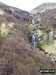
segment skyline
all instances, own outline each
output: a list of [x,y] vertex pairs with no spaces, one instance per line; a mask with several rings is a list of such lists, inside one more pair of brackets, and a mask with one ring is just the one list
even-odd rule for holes
[[0,0],[0,2],[5,3],[7,5],[11,6],[16,7],[22,10],[30,11],[38,6],[43,3],[50,2],[56,3],[56,0],[55,1],[53,0],[44,0],[46,1],[42,0],[12,0],[14,1],[10,0]]

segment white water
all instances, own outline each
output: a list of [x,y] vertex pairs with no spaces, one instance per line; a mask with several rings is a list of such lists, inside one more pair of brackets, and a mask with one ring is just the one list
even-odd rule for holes
[[32,43],[35,49],[36,45],[36,41],[37,43],[36,38],[36,33],[34,31],[34,34],[32,36]]
[[[34,47],[35,49],[37,46],[37,38],[36,29],[35,31],[31,31],[33,32],[32,39],[32,44]],[[35,25],[35,16],[32,20],[32,25]]]
[[34,17],[32,20],[32,24],[34,25],[35,24]]
[[39,16],[34,16],[32,20],[32,24],[35,25],[35,19]]

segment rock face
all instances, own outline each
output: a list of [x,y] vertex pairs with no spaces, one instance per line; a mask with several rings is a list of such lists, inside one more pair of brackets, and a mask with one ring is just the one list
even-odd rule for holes
[[0,5],[0,10],[1,8],[0,13],[0,75],[38,75],[38,74],[40,75],[39,70],[41,68],[56,68],[56,63],[51,61],[51,59],[47,56],[42,54],[45,54],[38,49],[35,49],[35,50],[31,47],[29,43],[29,39],[30,33],[28,28],[27,27],[29,19],[31,19],[31,17],[29,13],[25,11],[23,11],[19,9],[13,7],[7,6],[3,4],[4,5]]
[[[56,40],[54,37],[56,34],[56,23],[55,18],[56,14],[55,16],[56,10],[56,9],[51,9],[53,10],[48,10],[45,12],[41,14],[41,20],[40,24],[44,30],[44,31],[48,33],[49,37],[49,41],[53,41],[52,42],[55,40]],[[55,34],[54,35],[54,33],[55,33]]]

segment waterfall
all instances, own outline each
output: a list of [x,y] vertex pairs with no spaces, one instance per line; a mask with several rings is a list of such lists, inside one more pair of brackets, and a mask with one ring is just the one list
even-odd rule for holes
[[36,39],[35,32],[32,36],[32,43],[35,49],[36,45]]
[[[35,49],[37,46],[37,42],[38,44],[37,38],[37,34],[35,29],[34,31],[31,32],[33,32],[32,37],[32,44],[34,47]],[[35,25],[35,21],[36,15],[32,20],[32,25]]]
[[35,24],[34,17],[32,20],[32,24],[34,25]]
[[35,25],[35,19],[39,16],[34,16],[32,20],[32,24]]
[[35,47],[33,48],[37,47],[38,40],[36,39],[38,39],[37,36],[37,35],[35,31],[32,36],[32,45]]

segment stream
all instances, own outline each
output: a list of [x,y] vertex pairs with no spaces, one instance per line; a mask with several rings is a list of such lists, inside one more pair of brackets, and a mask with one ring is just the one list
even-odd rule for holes
[[[38,46],[38,39],[36,31],[36,29],[32,29],[34,30],[31,32],[33,32],[32,37],[32,44],[34,48],[37,48]],[[36,18],[35,16],[32,20],[32,25],[35,25],[35,18]]]
[[[35,28],[31,31],[33,32],[32,35],[32,46],[35,48],[39,48],[40,50],[39,45],[38,43],[39,43],[38,39],[38,35],[36,31],[36,28]],[[43,52],[43,54],[47,55],[46,54],[51,58],[51,60],[56,62],[56,57],[55,53],[50,53],[48,54],[47,52]],[[49,33],[49,41],[50,43],[53,42],[53,31],[52,29]],[[36,26],[35,21],[36,18],[38,18],[38,16],[36,17],[37,16],[33,17],[32,21],[32,25],[35,26]],[[38,28],[37,29],[38,31]]]

